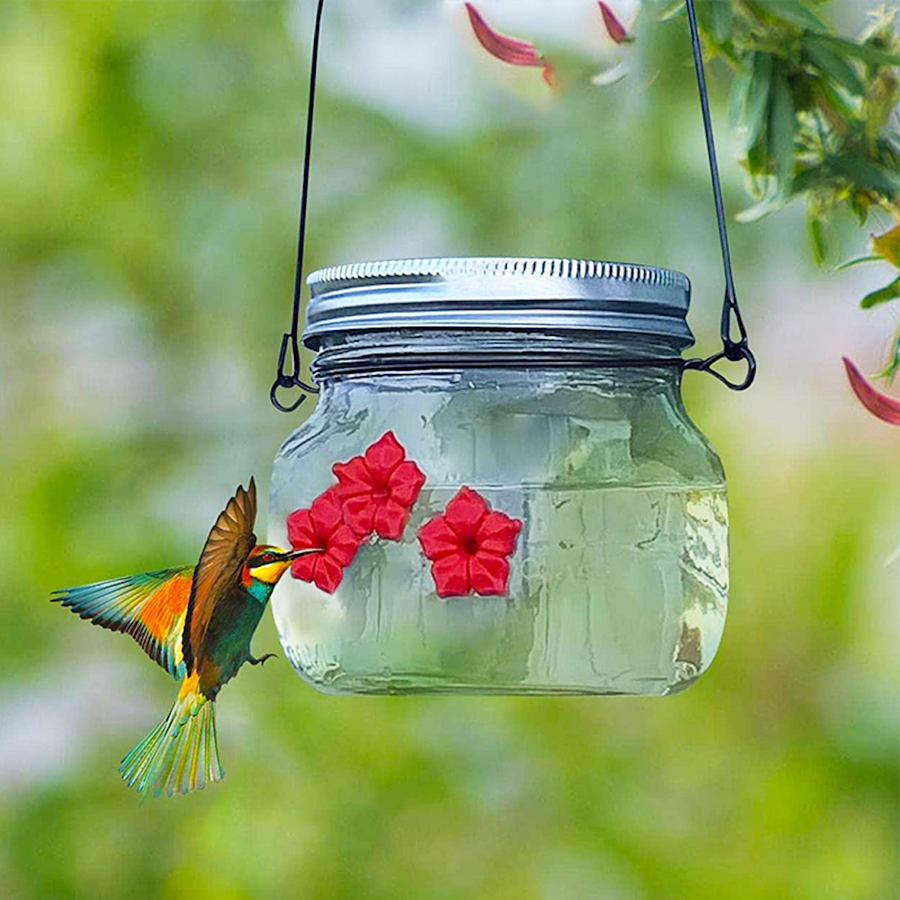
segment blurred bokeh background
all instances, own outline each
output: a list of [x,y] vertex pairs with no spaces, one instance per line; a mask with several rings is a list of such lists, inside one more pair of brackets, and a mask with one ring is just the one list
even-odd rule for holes
[[[227,781],[196,796],[141,805],[115,775],[119,758],[168,710],[174,686],[129,640],[92,628],[47,603],[52,588],[192,561],[224,499],[253,472],[264,485],[274,451],[304,415],[282,416],[267,403],[277,347],[288,322],[312,6],[309,1],[3,2],[0,11],[0,539],[0,896],[7,898],[374,898],[516,900],[732,898],[879,900],[898,896],[898,762],[900,579],[899,435],[854,402],[839,362],[844,352],[875,372],[898,319],[889,307],[863,314],[855,299],[885,280],[877,267],[830,274],[812,266],[800,208],[732,230],[738,284],[761,369],[757,387],[739,396],[696,374],[686,378],[687,406],[726,462],[732,511],[733,592],[723,648],[709,675],[686,694],[666,700],[326,698],[305,687],[284,661],[244,673],[225,693],[218,720]],[[326,25],[312,199],[309,267],[400,255],[564,255],[645,262],[688,271],[696,287],[692,321],[702,352],[716,347],[721,284],[714,223],[685,22],[660,22],[661,4],[644,3],[632,48],[614,48],[590,2],[485,0],[479,7],[499,25],[554,50],[573,86],[554,100],[536,70],[506,70],[476,49],[457,4],[440,0],[332,0]],[[729,209],[748,204],[726,126],[729,73],[716,64],[710,74]],[[860,26],[869,3],[839,0],[829,10],[850,33]],[[576,86],[622,58],[630,74],[606,88]],[[279,649],[269,616],[254,643],[260,653]]]

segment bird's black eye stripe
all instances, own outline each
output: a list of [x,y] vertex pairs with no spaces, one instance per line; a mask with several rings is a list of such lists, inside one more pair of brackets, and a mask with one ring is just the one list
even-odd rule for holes
[[252,557],[248,561],[248,568],[252,569],[275,562],[279,558],[276,554],[269,552],[265,552],[265,553]]

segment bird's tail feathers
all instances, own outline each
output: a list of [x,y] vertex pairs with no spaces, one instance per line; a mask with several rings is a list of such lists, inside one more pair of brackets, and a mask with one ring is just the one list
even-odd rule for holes
[[204,697],[188,679],[167,717],[125,756],[119,768],[119,772],[128,785],[144,795],[171,796],[176,792],[185,793],[202,789],[210,782],[219,781],[225,776],[219,760],[215,720],[215,702]]

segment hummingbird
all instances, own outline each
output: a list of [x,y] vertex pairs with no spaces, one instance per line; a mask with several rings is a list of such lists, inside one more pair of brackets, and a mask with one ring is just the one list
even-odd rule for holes
[[118,771],[129,786],[146,795],[188,793],[225,777],[219,758],[215,719],[215,702],[221,688],[237,674],[243,664],[263,665],[273,654],[254,659],[249,645],[275,587],[295,558],[320,551],[313,549],[287,551],[275,546],[259,544],[253,532],[257,511],[256,484],[251,477],[247,491],[240,485],[211,529],[196,566],[162,570],[55,591],[50,598],[98,626],[131,635],[152,660],[180,682],[180,689],[169,715],[124,757]]

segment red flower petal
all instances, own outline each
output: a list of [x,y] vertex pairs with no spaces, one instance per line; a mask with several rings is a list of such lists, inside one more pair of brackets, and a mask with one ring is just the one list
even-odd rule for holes
[[432,572],[438,596],[442,598],[453,596],[464,596],[470,593],[471,587],[468,576],[468,567],[469,559],[465,554],[457,553],[436,560],[432,565]]
[[343,513],[346,523],[361,537],[365,537],[373,532],[376,509],[376,504],[372,498],[371,493],[346,498],[343,503]]
[[405,461],[395,468],[390,476],[388,484],[391,498],[402,506],[410,507],[414,504],[426,479],[425,475],[413,461]]
[[377,507],[374,522],[374,530],[382,538],[388,540],[398,540],[402,534],[409,516],[409,509],[390,499]]
[[387,484],[391,474],[405,458],[405,452],[392,431],[388,431],[375,443],[368,448],[365,453],[365,463],[372,477],[371,479],[374,486],[381,487]]
[[334,488],[331,488],[317,498],[312,504],[309,511],[311,522],[316,534],[321,538],[326,540],[343,522],[343,515],[340,501]]
[[533,44],[502,35],[492,29],[474,6],[470,2],[465,5],[475,36],[483,48],[494,57],[512,65],[543,68],[542,79],[551,87],[555,87],[555,73],[551,62],[543,58]]
[[606,3],[601,1],[599,5],[607,32],[612,40],[617,44],[621,44],[629,42],[633,40],[625,28]]
[[358,456],[345,463],[337,463],[331,468],[339,483],[335,488],[340,497],[345,497],[372,492],[373,488],[371,475],[362,456]]
[[444,515],[448,525],[463,539],[474,537],[481,522],[489,511],[487,504],[479,494],[467,487],[463,487],[447,505]]
[[288,535],[292,548],[297,549],[315,547],[319,546],[310,517],[309,510],[302,509],[291,513],[287,520],[288,528]]
[[488,514],[483,520],[478,530],[477,537],[478,552],[486,552],[506,556],[514,553],[517,537],[522,528],[522,521],[512,518],[499,511],[495,511]]
[[418,531],[418,538],[424,554],[428,559],[435,560],[453,553],[457,553],[460,549],[459,536],[450,527],[443,516],[437,516],[425,523]]
[[475,35],[482,47],[493,56],[512,65],[525,66],[541,66],[542,62],[539,53],[533,44],[502,35],[492,29],[473,5],[467,2],[465,6]]
[[502,556],[480,552],[469,559],[469,578],[472,588],[479,594],[483,596],[495,596],[505,594],[507,590],[510,570],[508,561]]
[[291,573],[294,578],[308,582],[312,582],[318,557],[315,553],[295,559],[291,565]]
[[334,593],[341,582],[343,577],[343,567],[328,554],[319,556],[316,560],[316,564],[314,574],[315,585],[321,589],[329,593]]
[[863,376],[859,370],[848,358],[844,357],[843,359],[851,385],[856,395],[864,407],[879,419],[893,425],[900,425],[900,401],[880,392]]
[[347,566],[353,559],[360,545],[360,539],[347,524],[341,524],[330,537],[328,541],[326,556],[332,559],[341,566]]

